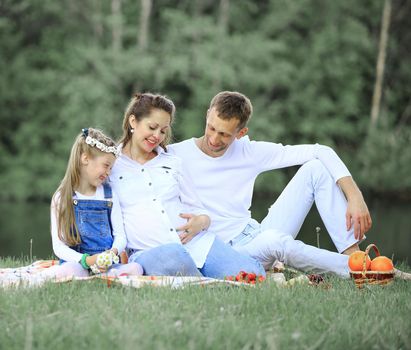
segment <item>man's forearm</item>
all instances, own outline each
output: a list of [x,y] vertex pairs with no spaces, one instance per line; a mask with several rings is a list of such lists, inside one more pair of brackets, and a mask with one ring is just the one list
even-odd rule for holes
[[352,199],[360,197],[362,200],[363,198],[362,194],[361,192],[357,185],[351,176],[341,177],[337,182],[338,186],[339,185],[345,196],[348,201]]

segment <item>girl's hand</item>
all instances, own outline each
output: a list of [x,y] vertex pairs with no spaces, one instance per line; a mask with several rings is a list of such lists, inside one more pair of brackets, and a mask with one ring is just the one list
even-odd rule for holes
[[198,233],[205,230],[209,227],[210,223],[210,218],[206,215],[181,214],[180,213],[180,217],[187,219],[187,223],[175,229],[179,232],[180,230],[179,236],[183,244],[185,244],[192,240]]
[[90,266],[95,264],[98,256],[98,254],[94,254],[96,255],[88,256],[87,255],[86,262],[89,267]]
[[111,251],[117,256],[118,255],[118,251],[117,248],[111,248],[110,251]]
[[[97,257],[98,259],[99,254],[95,254],[91,256],[88,256],[86,259],[86,261],[89,266],[96,265]],[[100,273],[104,273],[107,272],[108,268],[109,267],[103,266],[102,267],[98,266]]]

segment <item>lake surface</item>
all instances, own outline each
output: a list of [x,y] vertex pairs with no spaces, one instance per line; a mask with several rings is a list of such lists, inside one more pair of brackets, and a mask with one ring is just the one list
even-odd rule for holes
[[[32,256],[38,259],[52,257],[52,249],[49,225],[49,203],[11,203],[7,204],[1,203],[0,208],[0,257],[13,256],[17,257],[30,256],[30,243],[32,239]],[[373,227],[367,235],[367,240],[361,245],[364,250],[369,243],[375,243],[383,256],[393,257],[395,261],[410,261],[411,255],[411,202],[398,202],[379,200],[367,200],[373,219]],[[310,213],[305,222],[300,233],[297,238],[309,244],[317,246],[316,226],[320,227],[320,247],[335,251],[335,248],[327,233],[315,208]],[[256,199],[252,208],[254,218],[261,220],[266,214],[271,201],[262,199]]]

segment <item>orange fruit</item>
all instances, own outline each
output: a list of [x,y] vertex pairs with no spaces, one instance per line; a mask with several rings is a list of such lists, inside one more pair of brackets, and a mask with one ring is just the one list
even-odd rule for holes
[[[349,268],[353,271],[362,271],[363,269],[363,264],[364,260],[365,252],[361,251],[356,251],[349,256],[348,264]],[[368,255],[366,257],[366,270],[369,270],[371,265],[371,261]]]
[[387,257],[383,256],[378,256],[371,261],[371,270],[374,271],[390,271],[394,269],[394,266],[392,260]]

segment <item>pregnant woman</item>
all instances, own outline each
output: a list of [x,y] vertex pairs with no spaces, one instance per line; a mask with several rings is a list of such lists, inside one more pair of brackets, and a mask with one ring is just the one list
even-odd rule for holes
[[207,277],[222,278],[231,275],[236,275],[240,270],[265,275],[264,270],[258,261],[237,252],[216,238],[214,234],[208,230],[210,219],[193,189],[190,180],[184,172],[181,159],[167,153],[166,146],[171,137],[171,125],[176,111],[173,102],[164,96],[147,93],[137,93],[131,100],[125,112],[123,123],[123,135],[120,142],[120,154],[113,168],[110,178],[110,183],[118,195],[123,216],[130,262],[137,262],[142,266],[146,275],[203,275]]

